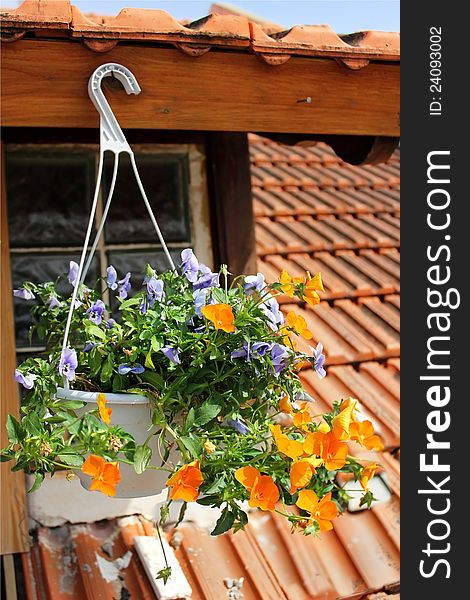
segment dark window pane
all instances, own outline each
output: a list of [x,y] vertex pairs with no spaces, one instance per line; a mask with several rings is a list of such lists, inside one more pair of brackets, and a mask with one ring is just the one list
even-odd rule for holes
[[52,152],[41,152],[7,151],[6,156],[7,192],[9,208],[10,247],[76,246],[83,244],[88,216],[91,205],[94,183],[94,155],[90,153]]
[[[135,157],[144,188],[166,242],[190,241],[190,229],[188,211],[188,168],[186,155],[156,155],[142,154]],[[127,243],[158,242],[157,237],[135,179],[129,157],[121,154],[115,190],[105,232],[107,243]],[[112,175],[114,159],[108,156],[105,165],[105,192],[102,197],[105,204]]]
[[[71,259],[79,262],[79,256],[72,254],[13,254],[11,258],[13,287],[16,289],[22,286],[25,281],[30,281],[37,283],[48,281],[54,281],[61,275],[65,275],[57,286],[58,294],[67,295],[72,294],[72,286],[68,283],[67,276]],[[14,297],[15,326],[16,340],[17,347],[29,347],[30,343],[28,338],[29,328],[33,322],[29,312],[35,301],[28,301]],[[85,282],[90,286],[94,285],[99,276],[99,269],[98,260],[94,258]],[[32,345],[37,346],[42,345],[40,340],[33,338]]]

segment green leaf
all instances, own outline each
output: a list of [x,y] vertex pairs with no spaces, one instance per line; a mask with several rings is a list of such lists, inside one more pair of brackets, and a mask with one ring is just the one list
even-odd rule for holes
[[181,436],[179,438],[184,445],[187,450],[188,450],[194,459],[198,458],[202,452],[202,448],[198,441],[190,437],[186,436]]
[[0,462],[6,462],[12,460],[14,457],[14,455],[11,455],[4,451],[0,451]]
[[38,415],[35,413],[31,413],[23,418],[22,423],[23,429],[31,436],[40,436],[43,431],[41,422]]
[[162,376],[154,371],[147,371],[139,375],[139,379],[147,383],[152,386],[155,390],[160,391],[165,388],[165,384]]
[[140,299],[133,297],[121,302],[121,303],[119,307],[119,310],[124,310],[132,306],[137,305],[140,303]]
[[125,378],[118,373],[116,373],[113,378],[112,386],[113,388],[113,392],[117,392],[122,391],[125,385]]
[[225,485],[225,480],[223,475],[214,481],[214,482],[210,487],[206,489],[204,493],[209,494],[213,494],[217,492],[219,492],[224,489]]
[[212,298],[218,303],[226,303],[227,300],[225,292],[222,288],[213,288],[212,291]]
[[92,375],[96,376],[99,372],[101,367],[101,364],[102,360],[101,355],[98,350],[95,348],[90,351],[89,361],[88,361]]
[[28,491],[28,493],[31,493],[36,491],[41,485],[45,477],[43,472],[36,471],[35,476],[35,480],[32,486]]
[[6,427],[7,431],[8,439],[10,443],[18,443],[22,440],[24,436],[23,431],[21,425],[12,415],[8,414],[6,421]]
[[105,383],[109,381],[111,377],[113,370],[113,355],[109,354],[107,358],[103,365],[101,372],[100,378],[101,382]]
[[201,497],[196,500],[197,503],[203,506],[209,506],[216,505],[220,500],[219,496],[217,495],[206,495],[202,497]]
[[146,356],[144,366],[150,369],[155,369],[155,366],[152,360],[152,349],[150,349]]
[[152,453],[151,449],[147,446],[137,446],[135,451],[134,458],[134,469],[137,474],[142,474],[147,467],[152,457]]
[[197,426],[202,426],[206,424],[214,418],[220,413],[222,406],[213,402],[212,400],[206,400],[200,407],[196,409],[195,414],[194,424]]
[[60,401],[60,407],[64,409],[69,409],[74,410],[80,408],[82,408],[85,404],[84,402],[77,400],[66,400],[64,401]]
[[169,566],[160,570],[157,574],[156,580],[157,579],[163,579],[165,585],[171,575],[171,567]]
[[226,507],[217,521],[215,527],[211,533],[212,536],[216,536],[224,533],[230,529],[233,525],[235,518],[235,514]]
[[152,349],[154,352],[158,352],[162,346],[163,344],[163,340],[160,338],[155,337],[157,336],[153,336],[151,339],[151,345]]
[[191,407],[187,415],[184,428],[186,432],[190,430],[194,423],[195,417],[195,411],[193,407]]
[[104,331],[97,326],[93,324],[87,324],[85,328],[88,336],[93,336],[91,337],[102,339],[100,340],[106,341],[106,335]]
[[63,452],[63,453],[57,455],[57,459],[67,465],[72,466],[81,467],[84,461],[82,456],[75,454]]

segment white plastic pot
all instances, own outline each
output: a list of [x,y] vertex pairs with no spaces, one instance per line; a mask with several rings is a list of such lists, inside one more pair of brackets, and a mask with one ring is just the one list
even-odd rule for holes
[[[121,427],[135,438],[137,444],[142,444],[148,436],[152,420],[152,404],[146,396],[134,394],[120,393],[105,393],[107,406],[112,409],[111,424]],[[116,488],[116,498],[134,498],[150,496],[160,494],[164,488],[169,475],[168,471],[149,469],[140,474],[136,473],[132,465],[119,463],[121,479]],[[98,393],[58,388],[56,396],[61,399],[68,400],[79,400],[86,403],[85,407],[75,410],[78,416],[97,408],[97,399]],[[164,449],[158,447],[158,437],[154,435],[148,445],[152,451],[152,459],[150,464],[160,467]],[[89,490],[92,478],[78,470],[76,472],[84,488]],[[174,449],[170,452],[167,464],[168,468],[173,468],[179,459],[179,452]]]

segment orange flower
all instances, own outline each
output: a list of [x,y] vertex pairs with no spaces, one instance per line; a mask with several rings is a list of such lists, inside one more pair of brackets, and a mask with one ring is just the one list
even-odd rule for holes
[[374,429],[372,423],[367,420],[362,422],[355,422],[351,423],[349,432],[350,432],[350,439],[356,441],[369,450],[377,450],[381,451],[384,450],[384,446],[379,436],[374,433]]
[[109,427],[110,423],[110,418],[112,413],[112,409],[106,407],[106,399],[105,394],[101,393],[97,395],[97,403],[100,417]]
[[97,490],[108,496],[115,496],[116,490],[116,486],[119,482],[121,478],[119,467],[117,462],[111,462],[107,463],[102,457],[94,455],[89,455],[81,468],[82,472],[93,477],[90,490],[94,491]]
[[282,291],[290,297],[293,298],[294,294],[294,286],[292,282],[292,278],[284,268],[279,277],[279,282],[281,286]]
[[294,414],[293,418],[293,422],[295,426],[300,428],[305,429],[305,425],[311,423],[312,419],[310,413],[308,409],[308,402],[299,403],[300,410]]
[[168,487],[172,486],[170,497],[172,500],[181,499],[187,502],[195,501],[198,496],[198,489],[204,480],[200,468],[199,460],[196,460],[183,466],[167,480],[166,485]]
[[291,467],[290,474],[290,481],[291,485],[290,490],[290,494],[294,494],[297,489],[304,488],[309,484],[312,477],[316,472],[315,467],[320,465],[322,461],[321,459],[301,459],[303,460],[294,461]]
[[279,490],[271,477],[267,475],[262,475],[255,467],[247,466],[238,469],[235,473],[235,477],[250,493],[249,506],[263,510],[274,511],[276,502],[279,500]]
[[308,304],[313,305],[320,303],[320,297],[318,291],[324,292],[323,284],[322,283],[321,272],[319,272],[312,278],[310,274],[307,270],[306,275],[305,284],[303,294],[303,298]]
[[230,305],[221,303],[223,304],[217,304],[207,305],[202,308],[201,311],[204,316],[214,324],[216,330],[221,329],[228,333],[235,331],[236,328],[233,323],[234,321],[234,317],[232,309]]
[[297,346],[297,342],[296,341],[293,337],[292,333],[288,328],[288,327],[284,325],[280,327],[279,332],[280,334],[283,338],[283,342],[286,346],[290,347],[294,350],[296,350]]
[[282,434],[281,429],[279,425],[270,425],[270,429],[274,438],[276,445],[281,453],[295,460],[301,455],[303,454],[303,444],[296,440],[292,440],[288,438],[286,434]]
[[332,430],[336,438],[341,441],[345,441],[349,439],[350,435],[350,425],[355,419],[356,401],[349,401],[340,405],[341,410],[338,415],[333,418],[332,425]]
[[328,470],[336,470],[341,468],[345,465],[348,452],[348,448],[347,444],[336,439],[333,432],[324,433],[320,432],[309,433],[304,444],[304,453],[308,456],[313,455],[318,456],[323,459],[325,466]]
[[312,519],[314,519],[318,524],[321,531],[327,531],[333,528],[331,521],[337,516],[338,512],[337,506],[331,499],[331,492],[327,493],[319,502],[317,495],[311,490],[300,490],[296,505],[300,508],[310,513]]
[[293,410],[293,407],[287,395],[284,395],[279,402],[279,410],[284,413],[288,414],[292,414]]
[[363,488],[367,493],[368,490],[368,485],[369,481],[373,478],[378,467],[378,465],[374,462],[373,462],[363,469],[360,480],[360,483]]
[[313,334],[309,330],[306,323],[305,319],[301,315],[297,315],[294,311],[290,311],[286,318],[286,322],[287,326],[306,339],[311,339]]

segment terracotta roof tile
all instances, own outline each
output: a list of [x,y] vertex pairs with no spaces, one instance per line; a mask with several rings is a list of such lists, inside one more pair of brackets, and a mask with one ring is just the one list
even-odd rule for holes
[[[293,55],[336,58],[351,68],[362,68],[371,60],[399,61],[399,33],[362,32],[340,37],[327,25],[311,26],[298,25],[287,31],[274,31],[270,32],[246,16],[214,13],[192,22],[183,24],[164,11],[151,9],[124,8],[116,17],[86,16],[68,0],[25,0],[18,8],[2,11],[3,39],[13,41],[26,33],[59,30],[73,38],[84,39],[92,49],[102,51],[111,48],[110,42],[128,41],[168,43],[175,44],[188,54],[197,56],[213,47],[228,47],[257,53],[271,65],[282,64]],[[109,43],[103,46],[100,41]]]
[[[191,522],[184,522],[176,532],[170,530],[167,535],[191,588],[193,600],[219,600],[229,597],[229,581],[243,579],[241,588],[244,600],[271,600],[334,599],[341,596],[382,589],[384,585],[394,583],[398,577],[397,562],[398,550],[391,536],[390,524],[382,522],[381,515],[374,509],[369,513],[344,514],[335,523],[335,530],[322,534],[320,538],[306,538],[298,534],[292,536],[288,522],[274,514],[253,512],[246,531],[214,537]],[[139,516],[103,521],[91,524],[65,525],[54,528],[39,528],[36,541],[30,553],[23,555],[27,600],[107,599],[130,598],[149,600],[155,597],[148,579],[134,547],[134,536],[156,536],[152,524]],[[101,565],[128,555],[129,563],[119,570],[119,577],[106,581]]]

